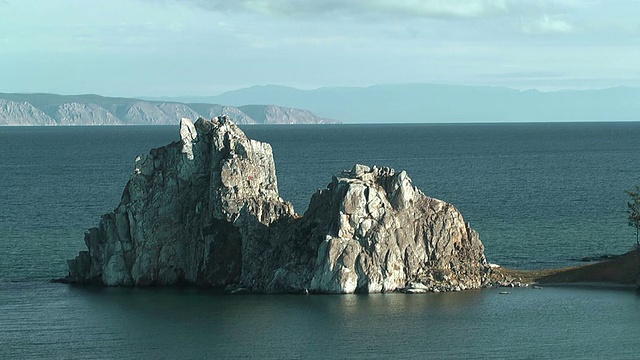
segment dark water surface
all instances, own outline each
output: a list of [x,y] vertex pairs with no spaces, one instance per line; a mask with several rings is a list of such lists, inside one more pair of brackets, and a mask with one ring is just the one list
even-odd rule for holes
[[637,359],[639,349],[637,331],[640,320],[640,297],[629,291],[608,291],[576,288],[514,289],[510,295],[500,295],[498,289],[443,294],[411,295],[398,294],[305,296],[287,295],[270,295],[226,296],[193,290],[115,289],[85,289],[52,284],[12,283],[3,285],[0,295],[0,311],[3,315],[0,325],[0,358],[165,359],[244,358],[450,358],[511,359],[515,358],[590,359]]
[[[110,127],[24,128],[0,127],[0,358],[206,358],[233,357],[278,358],[374,357],[453,358],[639,358],[640,298],[635,292],[573,288],[521,289],[504,296],[493,290],[413,296],[394,294],[363,296],[227,296],[195,290],[85,289],[46,282],[67,272],[65,261],[84,249],[83,232],[98,223],[101,215],[115,208],[133,166],[134,156],[178,139],[178,127]],[[640,123],[565,124],[254,126],[244,128],[249,136],[273,144],[281,195],[303,213],[313,192],[328,183],[334,173],[360,163],[404,169],[425,194],[454,203],[480,234],[490,261],[514,267],[531,268],[573,265],[575,258],[628,251],[636,235],[626,224],[624,190],[639,183]]]

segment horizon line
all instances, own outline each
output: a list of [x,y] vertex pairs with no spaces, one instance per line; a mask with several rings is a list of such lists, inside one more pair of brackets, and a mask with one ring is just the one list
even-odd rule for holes
[[[76,93],[69,93],[38,91],[28,92],[8,92],[4,89],[0,94],[17,95],[48,95],[71,96],[98,96],[108,98],[117,98],[138,99],[142,100],[151,99],[199,98],[204,98],[221,96],[228,93],[255,88],[277,87],[291,89],[303,92],[310,92],[325,89],[366,89],[383,86],[422,86],[426,85],[435,86],[445,86],[475,88],[496,88],[507,89],[524,93],[524,92],[535,91],[543,93],[553,93],[569,91],[572,92],[593,91],[615,89],[640,89],[640,86],[622,85],[617,85],[597,87],[560,87],[553,89],[542,89],[534,87],[517,87],[505,85],[470,84],[460,83],[431,82],[410,82],[406,83],[379,83],[368,85],[329,85],[307,88],[273,83],[259,84],[251,85],[215,93],[212,95],[197,95],[193,94],[189,95],[121,95],[101,94],[96,92]],[[183,101],[175,101],[183,103]]]

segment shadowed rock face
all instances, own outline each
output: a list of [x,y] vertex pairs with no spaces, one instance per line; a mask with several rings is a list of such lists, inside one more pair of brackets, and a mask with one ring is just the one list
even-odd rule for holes
[[233,225],[242,210],[249,216],[266,225],[279,218],[293,215],[292,205],[278,196],[275,168],[270,145],[247,139],[243,132],[225,116],[210,122],[200,119],[194,124],[183,118],[180,130],[181,142],[151,150],[149,154],[137,158],[134,173],[126,186],[120,203],[113,213],[104,215],[99,227],[90,229],[85,236],[88,252],[81,252],[77,258],[69,261],[70,279],[79,282],[93,282],[108,285],[167,285],[179,283],[220,286],[238,281],[242,267],[242,238],[239,228]]
[[103,216],[99,227],[90,229],[84,238],[88,249],[69,262],[69,282],[94,283],[112,286],[192,284],[202,286],[229,286],[245,287],[258,292],[287,292],[306,291],[326,293],[381,292],[410,288],[413,292],[463,290],[487,285],[490,269],[484,257],[484,248],[475,231],[471,229],[454,206],[426,196],[414,186],[404,171],[397,173],[392,169],[359,165],[334,177],[328,187],[315,193],[303,217],[296,215],[291,205],[279,197],[271,145],[248,139],[241,130],[226,117],[218,117],[210,122],[200,119],[194,124],[184,118],[181,123],[181,141],[151,151],[149,155],[137,158],[134,172],[125,189],[120,203],[114,212]]

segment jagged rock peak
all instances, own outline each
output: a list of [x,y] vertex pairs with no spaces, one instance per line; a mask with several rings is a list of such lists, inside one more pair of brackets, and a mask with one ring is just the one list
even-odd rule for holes
[[392,169],[355,165],[351,171],[345,171],[334,177],[328,188],[317,192],[304,216],[318,222],[323,222],[326,233],[318,251],[317,261],[310,287],[314,291],[343,293],[392,291],[402,289],[417,284],[430,290],[441,291],[477,288],[487,284],[489,269],[484,254],[484,249],[476,233],[465,222],[458,210],[448,203],[426,196],[412,184],[411,180],[404,171],[397,173]]
[[168,285],[186,283],[201,286],[229,286],[259,292],[307,292],[336,293],[406,291],[451,291],[481,287],[487,284],[490,271],[477,233],[469,227],[455,207],[445,202],[428,197],[415,187],[406,173],[383,167],[357,165],[334,176],[326,188],[315,192],[303,217],[296,215],[290,203],[282,200],[279,195],[271,146],[248,138],[227,116],[219,116],[210,121],[182,119],[180,125],[180,141],[151,151],[146,155],[136,158],[135,169],[114,212],[103,216],[98,227],[90,229],[84,238],[88,249],[69,262],[69,282],[110,285]]
[[239,228],[233,225],[240,217],[253,218],[259,223],[266,225],[280,218],[294,216],[292,204],[282,201],[278,193],[274,161],[270,145],[250,139],[225,116],[210,121],[200,119],[194,124],[188,119],[182,119],[180,129],[181,141],[156,149],[136,158],[134,172],[125,188],[120,203],[113,213],[104,215],[98,227],[90,229],[84,238],[88,249],[69,262],[69,280],[82,283],[90,282],[108,285],[167,285],[179,283],[189,283],[210,286],[219,286],[237,281],[241,270],[241,237]]
[[182,153],[186,154],[188,160],[193,160],[194,158],[192,149],[193,143],[197,135],[195,127],[189,118],[182,118],[180,124],[180,135],[182,143]]

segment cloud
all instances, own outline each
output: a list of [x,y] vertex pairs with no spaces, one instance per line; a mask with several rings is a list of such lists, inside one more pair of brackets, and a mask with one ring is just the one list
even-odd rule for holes
[[183,0],[211,10],[228,12],[241,11],[276,17],[305,17],[323,15],[339,15],[356,16],[367,15],[390,16],[405,16],[431,18],[476,18],[507,12],[511,0],[354,0],[350,1],[334,0],[243,0],[232,1],[212,0]]
[[483,77],[497,79],[495,78],[502,79],[550,79],[561,78],[565,76],[566,74],[562,72],[544,70],[546,71],[534,70],[529,71],[509,71],[490,73],[478,74],[477,77]]
[[404,14],[425,17],[475,18],[498,13],[506,12],[508,7],[506,1],[502,0],[473,0],[469,1],[449,0],[433,0],[429,1],[411,0],[375,0],[362,3],[372,10],[382,13],[389,13]]
[[566,34],[574,32],[575,29],[574,26],[567,21],[563,20],[556,16],[543,15],[542,17],[536,20],[528,22],[522,24],[521,29],[524,33],[529,34]]

